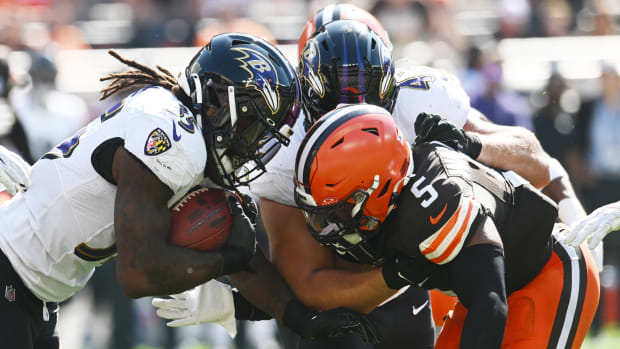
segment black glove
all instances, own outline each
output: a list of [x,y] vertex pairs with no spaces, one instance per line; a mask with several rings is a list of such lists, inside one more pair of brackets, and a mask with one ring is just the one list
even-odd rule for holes
[[443,143],[454,149],[462,152],[476,160],[480,154],[482,147],[480,140],[475,134],[467,132],[458,128],[453,124],[437,115],[424,113],[420,113],[417,117],[414,125],[417,136],[415,142],[417,144],[425,142],[438,141]]
[[225,244],[219,252],[222,257],[221,275],[227,275],[235,272],[248,271],[248,264],[256,252],[256,235],[254,226],[248,217],[244,213],[239,201],[233,195],[228,198],[228,204],[232,217],[232,224],[229,236]]
[[368,315],[341,308],[334,309],[322,312],[316,312],[306,307],[297,300],[293,299],[286,306],[283,318],[283,323],[302,337],[308,339],[325,339],[337,337],[353,333],[359,334],[361,341],[365,344],[371,343],[376,345],[381,340],[378,328]]
[[247,194],[239,193],[240,196],[242,200],[242,206],[244,213],[250,220],[253,224],[256,224],[256,221],[258,213],[258,209],[256,204],[252,198],[248,195]]

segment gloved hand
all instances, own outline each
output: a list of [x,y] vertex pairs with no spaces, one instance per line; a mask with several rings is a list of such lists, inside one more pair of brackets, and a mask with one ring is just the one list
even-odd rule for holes
[[302,337],[308,339],[324,339],[338,337],[353,333],[357,333],[364,344],[370,343],[375,344],[379,343],[381,339],[379,331],[376,325],[368,315],[341,308],[334,309],[321,312],[317,312],[306,307],[294,298],[286,306],[283,318],[283,323]]
[[579,246],[583,241],[587,242],[590,249],[595,249],[605,236],[611,232],[620,229],[620,202],[616,202],[598,208],[576,225],[576,227],[569,232],[563,242],[572,246]]
[[256,221],[258,213],[258,209],[256,204],[252,198],[248,195],[247,194],[239,193],[243,202],[241,203],[243,210],[244,214],[248,217],[253,224],[256,224]]
[[31,166],[17,154],[9,150],[3,146],[0,146],[0,184],[3,184],[9,194],[14,195],[18,192],[24,192],[31,186],[30,176],[31,170]]
[[438,265],[431,262],[422,256],[415,257],[403,256],[393,256],[386,259],[382,265],[382,273],[385,283],[389,288],[397,290],[407,285],[415,285],[421,287],[426,283],[431,275],[441,270]]
[[480,154],[482,147],[480,140],[475,134],[467,132],[458,128],[453,124],[437,115],[424,113],[420,113],[417,117],[414,125],[417,136],[415,142],[417,144],[425,142],[438,141],[443,143],[456,150],[463,152],[473,159],[477,159]]
[[222,326],[227,330],[231,337],[235,337],[237,330],[236,331],[235,309],[231,287],[215,280],[211,280],[192,289],[176,295],[172,295],[170,299],[160,298],[152,298],[152,305],[157,308],[157,315],[163,319],[172,320],[166,323],[168,327],[178,327],[206,323],[216,323]]
[[245,214],[238,199],[233,196],[229,196],[228,203],[232,217],[232,224],[228,240],[219,252],[222,257],[222,264],[221,275],[226,275],[237,272],[249,270],[248,264],[256,252],[256,235],[254,225]]

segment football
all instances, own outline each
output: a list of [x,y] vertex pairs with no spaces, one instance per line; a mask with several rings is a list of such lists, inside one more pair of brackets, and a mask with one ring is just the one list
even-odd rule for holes
[[215,189],[200,188],[189,193],[172,208],[172,224],[169,236],[169,243],[175,245],[202,251],[216,250],[224,245],[229,235],[232,223],[232,217],[227,202],[227,195],[225,190]]

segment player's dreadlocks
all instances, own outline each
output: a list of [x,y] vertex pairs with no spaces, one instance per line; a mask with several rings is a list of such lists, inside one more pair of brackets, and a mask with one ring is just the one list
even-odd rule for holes
[[124,64],[135,69],[120,73],[111,73],[104,77],[100,78],[100,81],[111,81],[107,87],[101,90],[102,95],[98,100],[103,100],[112,95],[118,92],[142,85],[146,85],[161,86],[171,91],[182,100],[186,100],[188,97],[180,88],[176,79],[168,70],[158,65],[156,66],[159,72],[149,67],[135,61],[127,59],[121,56],[115,50],[108,50],[109,54]]

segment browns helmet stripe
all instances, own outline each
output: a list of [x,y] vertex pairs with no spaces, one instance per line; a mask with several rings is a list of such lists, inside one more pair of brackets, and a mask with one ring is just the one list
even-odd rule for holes
[[[340,110],[337,109],[328,113],[323,117],[309,130],[301,144],[298,153],[296,161],[297,166],[296,171],[296,178],[302,179],[302,183],[309,183],[310,172],[314,158],[314,155],[325,140],[334,130],[347,121],[361,115],[372,114],[383,114],[391,116],[385,109],[377,106],[365,104],[361,104],[347,107]],[[310,195],[310,187],[305,187],[306,192]]]

